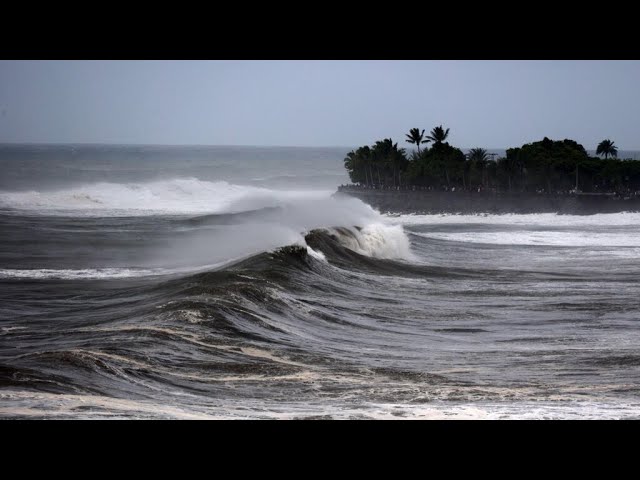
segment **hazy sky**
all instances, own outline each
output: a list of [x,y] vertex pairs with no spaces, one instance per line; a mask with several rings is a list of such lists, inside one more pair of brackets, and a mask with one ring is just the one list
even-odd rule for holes
[[591,150],[603,138],[611,138],[621,150],[640,149],[640,61],[166,61],[1,61],[0,66],[0,142],[267,145],[328,146],[358,146],[389,136],[404,143],[404,133],[414,126],[428,130],[440,124],[451,129],[450,143],[457,146],[495,148],[516,146],[548,136],[553,139],[572,138]]

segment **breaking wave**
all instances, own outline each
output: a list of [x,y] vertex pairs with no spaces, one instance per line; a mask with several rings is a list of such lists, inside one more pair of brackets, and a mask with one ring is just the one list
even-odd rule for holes
[[252,186],[231,184],[225,181],[210,182],[191,178],[151,182],[119,184],[115,183],[94,183],[61,190],[45,191],[0,192],[0,207],[37,213],[94,216],[109,216],[174,214],[221,213],[233,213],[278,206],[289,200],[304,198],[319,198],[328,196],[331,192],[321,191],[282,191]]

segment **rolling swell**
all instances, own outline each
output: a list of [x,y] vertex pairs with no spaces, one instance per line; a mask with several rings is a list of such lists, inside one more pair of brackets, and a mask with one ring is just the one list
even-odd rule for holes
[[582,216],[546,214],[416,215],[384,216],[356,198],[333,196],[338,173],[343,174],[344,151],[322,152],[312,149],[77,147],[67,155],[64,148],[12,148],[3,154],[3,176],[0,180],[0,406],[1,418],[640,418],[637,313],[640,309],[640,215],[635,213]]
[[[539,235],[547,244],[530,245],[530,232],[514,225],[471,228],[465,224],[454,227],[441,217],[439,228],[427,223],[401,226],[372,217],[345,227],[310,228],[294,243],[250,255],[226,265],[197,273],[175,273],[150,277],[0,279],[3,292],[0,314],[8,319],[0,331],[0,397],[3,417],[86,417],[107,416],[147,418],[293,418],[325,414],[330,417],[367,418],[428,415],[429,408],[452,412],[460,405],[522,405],[552,401],[564,407],[576,401],[593,400],[590,392],[627,398],[637,395],[637,352],[632,345],[620,352],[619,345],[633,336],[634,313],[639,306],[631,278],[633,263],[626,272],[601,269],[626,243],[588,235],[602,251],[583,244],[576,248],[571,226],[563,227],[562,237]],[[273,209],[182,218],[153,218],[153,224],[169,228],[250,225],[258,238],[271,227],[268,222],[252,226],[271,215],[284,218],[293,211],[288,205]],[[508,232],[509,245],[488,243],[500,231]],[[60,219],[80,232],[87,221]],[[114,226],[135,224],[128,218],[112,220]],[[517,406],[509,415],[521,416],[523,407]],[[535,232],[550,230],[540,225]]]
[[[327,256],[325,261],[310,253],[307,246],[294,245],[255,255],[220,270],[172,278],[153,284],[134,279],[111,284],[100,281],[83,281],[83,294],[69,300],[62,291],[74,287],[73,281],[38,280],[51,299],[47,308],[58,308],[58,322],[45,334],[24,322],[21,326],[3,331],[3,340],[22,344],[20,352],[3,351],[0,373],[0,385],[11,393],[16,387],[27,391],[117,399],[138,402],[152,401],[169,404],[176,401],[175,395],[189,393],[193,408],[211,408],[210,397],[252,399],[259,389],[261,398],[278,400],[285,385],[288,396],[302,397],[319,388],[349,397],[365,379],[419,378],[422,383],[427,376],[405,369],[359,364],[355,350],[359,342],[344,338],[345,331],[377,330],[359,318],[347,319],[343,313],[352,310],[345,302],[366,280],[353,281],[349,272],[330,265],[335,261],[369,266],[386,260],[373,260],[343,247],[329,231],[314,230],[304,238]],[[30,320],[40,317],[44,321],[44,306],[34,300]],[[328,292],[344,304],[335,308],[321,301]],[[86,309],[96,313],[91,323],[81,316]],[[338,229],[341,234],[356,236],[356,230]],[[440,377],[434,376],[428,381],[439,383]],[[73,416],[81,412],[74,407]],[[37,414],[46,417],[46,410]]]
[[[306,246],[293,245],[258,254],[218,270],[166,279],[155,283],[133,279],[119,282],[87,281],[75,285],[84,293],[71,299],[66,293],[75,283],[39,280],[40,288],[48,292],[48,306],[32,300],[29,321],[3,332],[4,341],[21,345],[20,351],[3,352],[0,373],[3,398],[32,404],[43,394],[56,394],[58,407],[31,408],[29,416],[96,416],[176,417],[222,410],[227,417],[244,416],[230,408],[229,403],[250,407],[252,417],[261,416],[259,404],[266,404],[265,418],[274,416],[279,403],[286,402],[288,415],[308,416],[310,411],[323,411],[323,398],[358,418],[362,397],[371,402],[414,404],[457,398],[501,399],[505,392],[484,386],[458,372],[454,376],[433,366],[434,359],[424,356],[422,344],[437,345],[450,335],[490,335],[493,328],[459,328],[459,319],[448,315],[443,305],[395,288],[408,278],[418,282],[417,289],[424,292],[431,281],[443,282],[460,281],[442,268],[413,265],[404,260],[367,256],[352,249],[367,250],[367,227],[315,229],[305,235]],[[391,247],[376,243],[376,255],[387,258],[397,245],[390,241]],[[56,324],[47,324],[46,312],[57,310]],[[446,362],[453,369],[462,362],[450,356]],[[32,322],[38,319],[50,330],[35,329]],[[482,276],[460,268],[457,276]],[[183,410],[177,412],[169,408],[177,403]],[[95,312],[89,323],[85,311]],[[19,410],[6,414],[21,416]]]

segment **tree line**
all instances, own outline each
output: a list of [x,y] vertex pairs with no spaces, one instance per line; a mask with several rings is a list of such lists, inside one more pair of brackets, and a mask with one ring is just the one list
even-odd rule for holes
[[416,149],[408,152],[389,138],[378,141],[371,146],[362,146],[348,153],[343,162],[353,183],[370,188],[405,188],[416,187],[472,189],[512,192],[564,192],[576,189],[583,192],[619,192],[640,190],[640,161],[627,159],[623,161],[617,160],[617,148],[612,140],[605,139],[597,147],[596,156],[590,156],[582,145],[570,139],[554,141],[546,137],[542,140],[506,150],[506,155],[493,160],[485,148],[475,148],[466,153],[448,143],[449,131],[441,125],[432,129],[429,135],[417,128],[412,128],[406,136],[406,142],[415,145]]

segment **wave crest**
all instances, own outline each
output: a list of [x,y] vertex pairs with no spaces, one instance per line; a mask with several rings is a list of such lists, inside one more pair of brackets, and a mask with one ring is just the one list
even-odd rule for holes
[[328,230],[335,235],[338,242],[345,247],[358,253],[370,257],[384,259],[391,259],[414,260],[414,256],[411,251],[409,239],[400,225],[387,225],[380,223],[373,223],[361,228],[333,228]]

